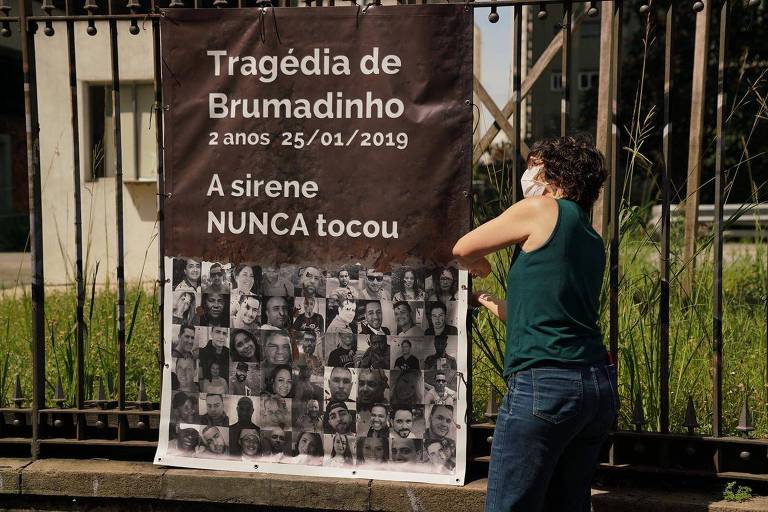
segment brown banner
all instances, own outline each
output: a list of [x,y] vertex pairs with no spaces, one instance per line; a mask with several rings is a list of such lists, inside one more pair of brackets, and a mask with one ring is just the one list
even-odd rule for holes
[[447,263],[453,242],[469,228],[472,107],[472,13],[462,5],[421,5],[417,6],[261,9],[165,10],[161,21],[165,115],[166,211],[166,254],[210,260],[258,260],[264,264],[353,263],[382,267],[392,263]]

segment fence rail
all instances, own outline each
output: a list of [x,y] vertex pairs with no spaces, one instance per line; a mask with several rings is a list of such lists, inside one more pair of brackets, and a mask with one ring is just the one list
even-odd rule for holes
[[[33,15],[33,0],[20,0],[18,13],[12,12],[5,0],[0,0],[0,35],[8,36],[16,30],[20,34],[27,122],[26,138],[30,201],[30,231],[32,270],[32,389],[25,392],[17,378],[11,406],[0,409],[0,445],[38,458],[61,453],[83,455],[82,446],[115,456],[133,458],[154,449],[158,433],[158,404],[147,400],[143,382],[138,383],[138,401],[127,401],[125,345],[125,303],[122,148],[120,122],[119,21],[129,21],[129,34],[137,35],[139,23],[150,22],[153,37],[154,111],[159,119],[163,113],[159,45],[160,8],[192,7],[197,8],[270,7],[274,4],[263,0],[126,0],[86,0],[82,7],[69,0],[42,0],[43,15]],[[606,157],[610,178],[592,217],[609,243],[609,348],[614,361],[618,361],[619,346],[620,208],[619,171],[622,148],[619,102],[625,9],[665,9],[662,196],[659,224],[661,228],[659,334],[659,432],[642,432],[646,422],[640,397],[632,397],[634,432],[613,432],[603,457],[604,467],[694,475],[714,475],[768,480],[768,441],[747,438],[753,427],[746,399],[738,429],[743,438],[722,438],[722,314],[723,188],[723,163],[726,93],[728,11],[735,0],[689,2],[698,26],[693,66],[692,124],[691,129],[693,174],[700,174],[703,106],[709,17],[712,8],[720,7],[718,106],[716,126],[715,201],[712,214],[715,262],[712,321],[712,368],[715,382],[711,393],[713,436],[699,436],[695,407],[689,402],[685,425],[688,435],[670,433],[669,405],[670,253],[672,130],[674,115],[670,94],[672,89],[673,37],[676,22],[672,0],[660,5],[642,1],[499,0],[466,3],[467,8],[488,10],[490,22],[498,21],[500,8],[509,7],[512,21],[512,93],[509,102],[499,109],[476,76],[475,92],[495,120],[473,151],[476,164],[501,131],[507,134],[514,153],[510,166],[510,183],[517,183],[528,147],[521,137],[521,103],[550,64],[559,54],[562,84],[559,126],[562,135],[571,132],[571,89],[574,75],[572,38],[586,17],[601,16],[602,27],[597,124],[597,144]],[[117,235],[118,389],[116,398],[108,397],[102,381],[94,399],[86,399],[84,348],[85,333],[81,179],[77,78],[76,24],[86,24],[89,36],[97,33],[96,21],[108,21],[114,125],[116,231]],[[58,381],[52,403],[46,402],[46,363],[41,178],[34,38],[51,36],[63,25],[66,32],[72,127],[75,248],[75,271],[77,290],[76,329],[76,390],[74,407],[70,407]],[[563,11],[563,19],[551,43],[522,77],[523,7],[535,8],[536,18],[544,20],[550,7]],[[159,252],[160,320],[162,325],[162,288],[166,282],[162,263],[164,222],[163,122],[156,122],[157,212],[159,227]],[[488,460],[493,422],[473,426],[470,450],[475,470],[482,472]],[[354,0],[305,0],[304,6],[356,5]],[[493,420],[497,401],[492,395],[487,418]],[[686,222],[695,226],[698,207],[686,216]],[[698,204],[698,192],[692,191],[689,203]],[[297,7],[282,0],[273,6]],[[760,1],[744,0],[756,9]],[[162,354],[162,332],[158,344]]]

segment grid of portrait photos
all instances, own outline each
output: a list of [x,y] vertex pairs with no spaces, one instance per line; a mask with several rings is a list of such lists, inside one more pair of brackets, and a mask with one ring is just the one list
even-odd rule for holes
[[310,474],[453,483],[463,482],[466,401],[464,375],[466,371],[466,275],[454,267],[393,267],[390,272],[354,265],[331,268],[285,265],[275,269],[250,262],[202,261],[186,258],[166,258],[168,282],[165,295],[165,326],[166,375],[161,419],[167,426],[156,460],[164,458],[169,465],[240,470],[251,468],[307,474],[290,468],[321,468]]

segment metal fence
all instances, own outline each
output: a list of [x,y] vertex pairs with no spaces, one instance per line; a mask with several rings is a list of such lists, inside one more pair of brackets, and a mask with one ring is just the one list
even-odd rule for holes
[[[16,384],[12,407],[0,409],[0,446],[36,457],[59,455],[83,456],[94,452],[120,458],[149,458],[156,444],[159,417],[158,404],[149,402],[141,383],[137,401],[126,400],[126,358],[123,199],[123,174],[120,119],[119,21],[128,21],[130,34],[139,34],[139,23],[151,23],[154,46],[154,111],[160,119],[163,113],[159,47],[160,8],[192,7],[196,8],[271,7],[270,1],[236,0],[86,0],[82,7],[69,0],[42,0],[43,15],[33,15],[33,0],[21,0],[18,13],[12,12],[5,0],[0,0],[0,35],[20,34],[24,81],[32,266],[33,361],[31,398]],[[714,221],[713,347],[712,436],[696,436],[697,421],[691,405],[686,420],[689,435],[670,434],[669,407],[670,226],[671,106],[674,13],[672,0],[660,7],[666,10],[664,61],[663,150],[660,272],[662,276],[658,344],[660,356],[659,432],[641,432],[645,421],[639,399],[634,401],[634,432],[614,431],[606,448],[603,467],[618,469],[749,478],[768,480],[768,440],[722,437],[722,335],[723,168],[728,14],[731,3],[741,1],[757,7],[757,0],[710,0],[690,2],[690,16],[698,16],[694,62],[690,142],[695,169],[700,168],[703,132],[704,76],[707,70],[707,41],[699,27],[707,25],[711,8],[720,7],[719,61]],[[650,2],[636,1],[503,0],[465,3],[468,8],[490,10],[489,21],[499,20],[499,7],[510,8],[512,21],[512,98],[500,109],[475,76],[475,93],[495,121],[481,137],[473,153],[476,164],[500,132],[505,132],[517,157],[510,160],[510,183],[517,183],[528,147],[521,138],[521,103],[545,70],[559,55],[561,72],[560,132],[567,135],[571,128],[571,106],[573,33],[586,16],[601,16],[600,70],[598,87],[597,144],[607,158],[610,180],[592,216],[609,244],[609,347],[615,361],[619,346],[619,210],[622,193],[617,189],[622,146],[619,95],[621,81],[623,12],[626,8],[648,10]],[[96,21],[108,21],[114,130],[116,231],[117,237],[118,382],[116,399],[107,398],[102,382],[92,400],[85,397],[84,338],[84,290],[78,107],[76,59],[75,24],[87,24],[87,34],[96,34]],[[67,38],[72,127],[75,246],[75,275],[77,283],[76,350],[76,396],[71,408],[58,382],[52,403],[46,403],[45,338],[41,180],[34,38],[50,36],[63,22]],[[538,18],[546,17],[548,9],[564,13],[557,33],[523,80],[522,63],[523,7],[533,8]],[[475,470],[482,473],[488,460],[493,423],[473,425],[470,450]],[[164,197],[162,146],[162,122],[157,122],[157,211],[160,235],[163,231]],[[162,288],[165,283],[162,235],[159,244],[160,313],[162,326]],[[685,222],[695,228],[699,202],[695,193]],[[748,409],[738,429],[747,435],[751,429]],[[689,190],[698,189],[698,171],[689,174]],[[327,6],[355,4],[355,0],[327,1]],[[321,6],[324,0],[306,0],[302,4]],[[494,418],[494,399],[489,405],[489,418]],[[282,0],[273,6],[290,6]],[[158,344],[162,355],[162,334]]]

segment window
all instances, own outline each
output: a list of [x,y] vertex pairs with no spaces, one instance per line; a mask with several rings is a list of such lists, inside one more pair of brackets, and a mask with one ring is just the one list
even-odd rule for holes
[[556,71],[551,73],[550,78],[550,90],[555,92],[559,92],[563,90],[562,75],[560,71]]
[[[123,177],[124,181],[156,181],[157,164],[156,137],[156,120],[153,115],[154,93],[152,84],[142,83],[121,84],[120,101],[122,161]],[[112,86],[103,84],[93,84],[88,86],[88,112],[90,127],[89,152],[89,175],[91,179],[115,176],[115,156],[113,117]]]
[[580,72],[578,76],[579,84],[579,91],[585,91],[593,89],[597,87],[598,81],[599,73],[595,71],[591,71],[587,72]]

